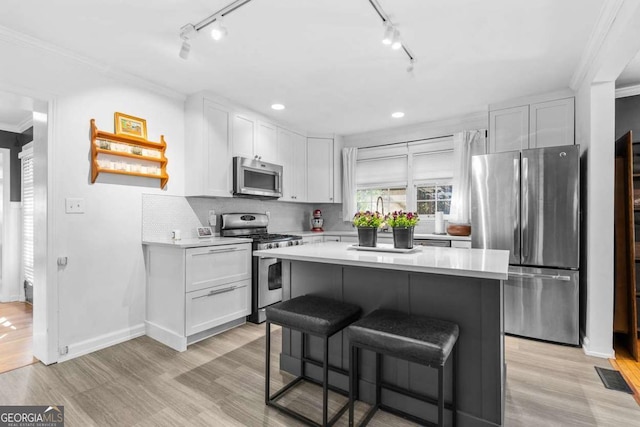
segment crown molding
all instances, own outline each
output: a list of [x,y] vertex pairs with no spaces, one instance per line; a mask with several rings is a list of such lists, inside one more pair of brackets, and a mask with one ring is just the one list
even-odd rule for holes
[[0,131],[4,131],[14,133],[21,133],[17,125],[4,122],[0,122]]
[[640,95],[640,84],[638,85],[629,86],[618,88],[615,91],[615,98],[622,98],[632,96]]
[[34,37],[16,31],[0,25],[0,41],[26,48],[32,48],[48,52],[71,60],[84,65],[94,70],[119,81],[143,88],[167,97],[182,101],[186,100],[186,95],[173,89],[134,74],[117,69],[114,69],[111,65],[77,53]]
[[574,91],[578,90],[593,69],[600,55],[603,46],[612,28],[618,14],[624,3],[624,0],[606,0],[603,4],[595,27],[583,52],[579,63],[570,80],[569,85]]
[[26,131],[28,129],[33,126],[33,118],[30,114],[30,117],[28,117],[22,121],[22,122],[17,125],[17,129],[20,131],[17,133],[22,133]]

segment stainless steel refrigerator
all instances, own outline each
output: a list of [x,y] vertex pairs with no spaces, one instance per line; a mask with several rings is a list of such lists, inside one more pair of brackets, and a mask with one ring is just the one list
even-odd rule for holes
[[472,247],[510,250],[509,280],[505,282],[504,299],[504,319],[505,333],[573,345],[579,345],[579,147],[573,145],[472,156]]

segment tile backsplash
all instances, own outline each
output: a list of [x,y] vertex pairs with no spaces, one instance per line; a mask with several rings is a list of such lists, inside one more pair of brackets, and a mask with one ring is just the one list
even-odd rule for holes
[[[215,229],[216,234],[220,232],[220,215],[226,213],[270,213],[269,232],[290,232],[310,230],[313,210],[318,209],[322,211],[324,222],[324,229],[328,231],[354,231],[351,223],[342,221],[342,204],[308,203],[296,203],[279,201],[243,198],[188,197],[148,194],[144,194],[142,200],[143,210],[142,238],[147,241],[168,240],[172,230],[177,229],[181,230],[183,238],[196,238],[195,228],[202,225],[208,225],[208,210],[215,210],[217,218]],[[416,233],[434,233],[435,220],[423,218],[416,229]]]
[[320,209],[323,215],[325,229],[339,231],[352,230],[351,224],[342,222],[341,204],[306,203],[298,203],[247,198],[188,197],[187,201],[202,224],[207,224],[209,210],[215,210],[218,220],[215,230],[218,234],[220,230],[220,215],[226,213],[270,213],[269,232],[280,232],[310,230],[313,210]]

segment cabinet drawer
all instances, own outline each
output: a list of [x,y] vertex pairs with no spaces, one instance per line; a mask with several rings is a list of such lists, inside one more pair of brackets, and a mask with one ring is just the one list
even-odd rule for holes
[[470,249],[471,247],[471,242],[469,241],[460,241],[452,240],[451,243],[451,247],[464,248]]
[[188,336],[245,316],[250,314],[250,305],[251,291],[250,280],[243,280],[245,281],[236,282],[192,292],[186,294],[186,312],[185,335]]
[[220,246],[186,249],[186,292],[190,292],[228,283],[252,278],[251,277],[251,245],[247,244],[224,245]]

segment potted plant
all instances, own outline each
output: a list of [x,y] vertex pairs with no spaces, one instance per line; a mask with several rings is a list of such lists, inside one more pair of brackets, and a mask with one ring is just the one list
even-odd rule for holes
[[353,218],[353,224],[358,230],[358,236],[359,246],[375,247],[377,243],[377,230],[382,224],[384,217],[378,212],[364,211],[358,211]]
[[393,232],[394,247],[400,249],[413,249],[413,239],[415,226],[419,221],[419,216],[417,212],[405,212],[401,210],[399,211],[395,211],[386,215],[385,220],[386,224],[392,228]]

